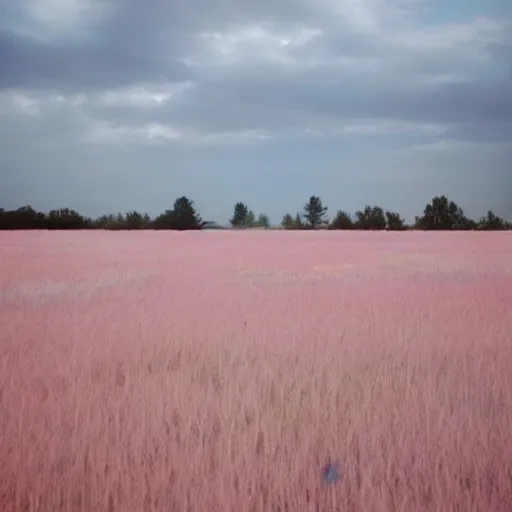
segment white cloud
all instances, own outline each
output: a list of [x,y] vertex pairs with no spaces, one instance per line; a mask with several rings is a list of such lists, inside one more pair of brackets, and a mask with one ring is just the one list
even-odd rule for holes
[[388,42],[407,50],[418,53],[442,54],[446,52],[457,52],[461,57],[470,58],[481,57],[485,55],[489,45],[494,43],[498,43],[506,37],[506,23],[484,18],[479,18],[467,23],[454,23],[437,26],[407,29],[387,34],[386,38]]
[[146,143],[157,140],[164,141],[176,141],[181,139],[183,135],[180,130],[173,127],[156,123],[152,123],[140,126],[114,125],[105,121],[92,121],[90,130],[86,137],[87,141],[93,143],[109,144],[116,143]]
[[128,110],[137,108],[163,105],[189,90],[193,89],[194,85],[188,82],[178,83],[135,84],[131,87],[107,90],[102,93],[77,93],[69,94],[52,91],[37,91],[18,89],[7,89],[0,92],[0,115],[11,115],[40,116],[44,113],[54,112],[57,108],[68,109],[76,113],[83,114],[87,112],[88,107],[101,105],[106,106],[118,106]]
[[53,32],[67,32],[78,29],[88,24],[89,22],[100,19],[108,13],[108,3],[98,0],[22,0],[23,7],[28,16],[40,27]]
[[429,0],[319,0],[319,5],[323,7],[327,16],[332,19],[336,19],[345,26],[345,29],[352,32],[369,35],[377,35],[385,31],[391,26],[402,25],[409,22],[422,13],[428,8]]
[[125,144],[125,143],[142,145],[153,144],[167,144],[171,143],[175,145],[179,143],[179,147],[186,148],[238,146],[242,146],[265,143],[273,138],[271,134],[262,130],[215,131],[209,132],[204,132],[192,126],[177,128],[171,125],[165,124],[153,123],[142,125],[116,125],[103,121],[89,120],[88,129],[84,139],[87,143],[100,144]]
[[195,66],[218,64],[228,65],[247,64],[255,62],[268,62],[283,65],[293,65],[299,62],[299,58],[292,55],[298,50],[302,50],[310,45],[323,35],[323,31],[317,28],[305,27],[297,27],[293,29],[279,29],[261,24],[253,24],[251,25],[239,26],[223,32],[217,31],[202,32],[196,35],[197,48],[183,59],[188,65]]
[[309,136],[318,137],[324,137],[325,135],[325,133],[319,130],[310,128],[306,128],[304,131],[305,134]]
[[[58,118],[66,121],[66,125],[73,126],[74,132],[82,142],[101,145],[132,144],[146,145],[167,143],[178,144],[182,147],[212,147],[260,144],[271,140],[274,136],[266,130],[243,129],[227,131],[219,130],[203,131],[200,126],[175,126],[170,122],[124,123],[116,123],[105,118],[95,118],[89,109],[97,100],[94,95],[80,94],[66,95],[49,92],[41,92],[8,90],[0,93],[0,115],[32,117],[40,117],[43,123],[46,119],[54,121]],[[164,92],[156,92],[160,86],[148,84],[146,91],[152,91],[157,97],[133,94],[133,90],[143,90],[137,87],[119,91],[110,91],[109,100],[130,109],[153,102],[158,104],[173,96],[169,91],[177,92],[181,87],[163,88]],[[189,88],[184,85],[181,90]]]
[[[272,127],[270,120],[268,127],[259,129],[243,128],[232,130],[213,129],[205,131],[200,124],[177,126],[170,121],[158,121],[137,122],[135,118],[130,122],[113,122],[104,111],[90,108],[95,106],[97,100],[86,94],[62,95],[51,93],[12,92],[0,94],[0,113],[5,112],[16,115],[21,113],[27,116],[40,116],[47,115],[53,118],[56,114],[62,118],[75,119],[78,132],[83,133],[83,139],[87,142],[97,144],[139,144],[170,143],[193,147],[231,146],[266,143],[274,139],[314,138],[367,137],[413,134],[429,137],[446,135],[447,127],[441,124],[403,121],[399,119],[380,119],[356,118],[344,120],[337,120],[321,114],[307,114],[303,119],[291,117],[288,124]],[[131,92],[125,94],[124,92],[111,91],[106,102],[122,105],[127,113],[151,101],[155,104],[161,104],[170,94],[154,99],[148,95],[141,98]],[[146,91],[156,91],[157,87],[148,84]]]
[[21,94],[14,94],[12,97],[12,104],[14,108],[27,115],[40,115],[39,106],[39,102]]
[[241,130],[237,131],[213,132],[212,133],[200,134],[191,141],[193,144],[197,144],[203,146],[236,146],[258,144],[268,142],[274,138],[269,132],[262,130]]
[[397,120],[359,120],[347,124],[341,128],[340,133],[344,135],[392,135],[412,133],[420,133],[428,135],[445,134],[447,130],[445,126],[437,124],[427,123],[420,123],[408,122]]
[[365,32],[375,32],[379,30],[381,23],[379,6],[379,2],[364,0],[343,0],[335,3],[334,13],[340,15],[344,20],[348,26],[355,30]]
[[30,96],[21,92],[8,90],[0,92],[0,115],[18,114],[32,116],[40,116],[40,101],[36,98]]
[[240,67],[240,73],[252,67],[257,72],[265,66],[288,72],[302,72],[314,69],[331,74],[331,78],[339,79],[361,73],[387,84],[394,82],[412,87],[421,86],[439,86],[444,84],[469,82],[477,78],[481,67],[488,65],[493,56],[493,48],[505,47],[510,38],[510,22],[481,17],[471,21],[433,25],[423,25],[416,9],[423,4],[417,0],[348,0],[332,2],[325,0],[322,5],[329,19],[316,19],[315,25],[256,23],[232,26],[222,31],[205,31],[196,35],[195,44],[188,47],[182,61],[188,65],[206,71],[211,68],[233,74]]
[[452,138],[450,137],[444,138],[436,138],[428,142],[416,144],[414,144],[394,150],[399,153],[414,153],[418,152],[429,153],[436,153],[452,151],[458,151],[462,152],[467,151],[473,151],[478,147],[478,152],[482,153],[485,152],[494,153],[498,150],[510,150],[510,146],[509,141],[485,141],[471,140],[471,141]]
[[448,150],[453,149],[454,145],[454,141],[447,139],[437,139],[430,142],[422,143],[400,148],[395,151],[398,153],[429,152],[439,152]]
[[178,130],[170,126],[166,126],[161,124],[155,123],[150,123],[145,128],[146,132],[149,139],[156,139],[161,138],[169,140],[177,140],[182,138],[182,133]]
[[418,85],[423,86],[427,86],[431,85],[436,86],[446,84],[456,84],[469,83],[475,80],[467,73],[461,73],[457,74],[453,73],[426,73],[424,74],[418,73],[414,78]]
[[424,137],[440,137],[445,136],[448,132],[449,127],[441,124],[432,123],[410,122],[398,120],[386,119],[357,119],[349,120],[345,122],[341,121],[335,122],[324,119],[319,119],[317,123],[303,130],[303,134],[310,137],[327,137],[337,139],[344,137],[374,137],[398,135],[418,135]]
[[19,89],[7,89],[0,92],[0,115],[14,115],[39,116],[49,109],[60,107],[79,107],[83,105],[87,102],[87,95],[83,94],[72,94],[70,95],[60,94],[53,91],[34,91]]
[[194,84],[190,82],[184,82],[180,83],[146,84],[133,85],[129,87],[105,91],[101,96],[101,101],[107,105],[132,106],[143,107],[155,105],[161,105],[181,94],[194,88]]

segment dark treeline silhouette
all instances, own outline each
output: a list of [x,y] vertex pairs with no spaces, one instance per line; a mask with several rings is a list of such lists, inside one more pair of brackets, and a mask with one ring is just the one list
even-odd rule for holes
[[[408,226],[398,212],[386,211],[379,206],[367,206],[356,212],[354,216],[343,210],[339,210],[330,221],[326,216],[328,209],[318,196],[311,196],[303,208],[303,214],[298,213],[294,216],[288,213],[282,218],[281,227],[285,229],[373,230],[388,230],[397,231],[414,229],[421,230],[512,230],[512,224],[497,216],[491,211],[477,221],[468,218],[457,204],[444,196],[435,197],[425,207],[421,216],[417,216],[413,225]],[[30,205],[8,211],[0,208],[0,230],[27,230],[36,229],[59,230],[102,229],[113,230],[140,230],[144,229],[165,230],[196,230],[218,227],[215,223],[203,221],[196,211],[193,201],[184,196],[175,201],[172,209],[166,211],[153,219],[146,213],[133,212],[104,215],[94,219],[82,216],[76,211],[68,208],[52,210],[48,213],[37,212]],[[233,217],[229,220],[233,228],[270,228],[270,220],[266,214],[260,213],[257,218],[244,202],[237,202],[234,206]]]
[[83,216],[74,210],[66,209],[53,210],[48,213],[37,212],[31,206],[25,206],[16,210],[6,211],[0,208],[0,230],[22,230],[37,229],[60,230],[73,229],[71,230],[90,229],[127,230],[148,229],[187,230],[196,230],[208,227],[211,223],[203,221],[197,213],[192,201],[185,197],[176,199],[172,210],[167,210],[152,220],[148,214],[142,214],[136,211],[129,212],[124,215],[120,213],[116,214],[104,215],[94,220]]
[[417,216],[412,226],[406,225],[405,221],[398,212],[390,211],[384,211],[383,207],[366,205],[363,210],[357,211],[354,216],[343,210],[339,210],[330,222],[326,217],[327,209],[318,196],[311,196],[308,202],[304,205],[303,214],[296,213],[295,217],[289,213],[285,214],[281,222],[281,226],[286,229],[320,229],[343,230],[385,230],[398,231],[415,229],[420,230],[508,230],[512,229],[512,224],[497,216],[490,209],[486,216],[476,221],[468,218],[457,204],[444,196],[433,197],[432,202],[425,206],[422,216]]

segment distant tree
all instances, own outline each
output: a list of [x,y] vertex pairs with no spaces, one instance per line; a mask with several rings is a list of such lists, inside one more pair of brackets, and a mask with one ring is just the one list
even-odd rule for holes
[[164,213],[160,214],[153,220],[152,225],[153,228],[158,230],[167,229],[173,229],[173,222],[174,214],[173,210],[166,210]]
[[143,229],[147,229],[150,228],[151,222],[151,218],[149,214],[148,213],[144,213],[142,217],[142,223]]
[[198,230],[203,228],[207,223],[202,220],[197,213],[193,205],[193,201],[184,196],[176,199],[173,210],[167,210],[163,213],[159,215],[150,223],[150,227],[158,230],[162,229],[179,230]]
[[127,218],[129,214],[126,215],[126,218],[122,213],[113,214],[103,215],[91,222],[94,229],[98,229],[117,230],[132,229],[127,227]]
[[416,217],[416,227],[420,229],[429,230],[474,229],[474,222],[467,218],[464,214],[463,210],[453,201],[449,201],[445,195],[438,197],[434,197],[431,202],[425,206],[423,217]]
[[124,214],[120,212],[116,214],[115,219],[115,229],[116,229],[120,230],[125,229],[126,223],[126,219]]
[[256,220],[254,212],[251,210],[249,210],[246,220],[245,227],[254,227],[256,223]]
[[[152,220],[148,214],[142,214],[136,211],[105,215],[92,220],[69,208],[53,209],[46,213],[36,210],[29,205],[11,210],[0,209],[0,230],[56,229],[172,229],[183,230],[187,229],[220,228],[217,224],[203,221],[197,213],[192,201],[184,196],[175,200],[173,210],[167,210]],[[385,211],[379,206],[366,206],[363,210],[356,212],[355,219],[346,212],[339,210],[330,224],[325,214],[327,210],[318,196],[312,196],[304,208],[304,215],[297,213],[295,217],[288,213],[282,218],[281,225],[287,229],[302,229],[321,228],[328,225],[330,229],[387,229],[391,230],[410,229],[397,212]],[[445,196],[438,196],[425,206],[423,216],[415,218],[413,229],[440,230],[512,230],[512,224],[490,211],[477,222],[467,217],[459,206]],[[268,216],[262,213],[256,218],[253,211],[240,202],[235,205],[232,226],[259,226],[268,227],[270,223]]]
[[26,215],[31,217],[31,218],[35,216],[36,211],[29,205],[24,206],[20,207],[16,210],[19,214],[21,214]]
[[386,211],[385,215],[386,219],[386,228],[391,231],[405,230],[405,222],[402,218],[399,213],[395,212]]
[[371,216],[371,221],[372,229],[380,230],[384,230],[387,224],[385,215],[383,209],[379,206],[373,206]]
[[297,213],[295,217],[292,217],[292,215],[288,213],[286,213],[281,222],[281,226],[286,229],[292,230],[293,229],[304,229],[304,224],[299,213]]
[[486,216],[481,218],[478,223],[478,229],[483,230],[503,230],[507,228],[507,223],[501,218],[497,216],[489,209]]
[[286,213],[283,217],[281,222],[281,226],[286,229],[291,229],[293,228],[294,220],[290,213]]
[[247,223],[249,211],[247,205],[241,202],[235,203],[233,216],[230,220],[231,225],[234,227],[246,227]]
[[454,230],[474,230],[478,229],[478,224],[473,220],[463,214],[459,217],[458,217],[453,227]]
[[147,229],[150,224],[150,218],[148,214],[142,214],[136,211],[126,213],[124,221],[124,229],[132,230]]
[[33,229],[37,228],[36,221],[37,213],[31,206],[27,205],[19,208],[16,211],[16,215],[12,216],[16,226],[18,226],[14,229]]
[[203,229],[214,230],[222,230],[227,228],[213,221],[203,221],[202,225]]
[[96,218],[92,221],[91,226],[94,229],[105,229],[107,215],[103,215],[101,216]]
[[336,213],[336,214],[330,224],[329,229],[336,230],[350,230],[354,228],[354,223],[349,213],[341,210]]
[[108,214],[110,215],[103,215],[99,217],[92,221],[92,225],[93,229],[115,229],[116,225],[116,217],[112,214]]
[[260,213],[256,222],[256,223],[258,227],[269,228],[270,226],[270,221],[268,215],[264,214],[265,213]]
[[83,229],[86,225],[86,220],[77,211],[67,208],[56,210],[51,210],[47,217],[47,225],[48,229],[64,230],[69,229]]
[[309,200],[304,207],[304,216],[309,227],[314,229],[318,227],[325,222],[325,215],[328,209],[328,208],[323,206],[321,199],[317,196],[311,196]]
[[379,206],[373,206],[366,205],[363,211],[356,211],[356,228],[366,230],[385,230],[387,223],[386,218],[383,209]]
[[180,230],[195,230],[202,229],[204,224],[201,218],[197,213],[192,201],[185,196],[182,196],[175,201],[170,220],[171,229]]
[[125,229],[130,230],[134,230],[141,229],[142,221],[142,216],[139,212],[135,211],[131,211],[133,212],[127,212],[124,219]]
[[297,213],[293,221],[292,228],[295,229],[303,229],[306,227],[304,223],[301,218],[301,214]]

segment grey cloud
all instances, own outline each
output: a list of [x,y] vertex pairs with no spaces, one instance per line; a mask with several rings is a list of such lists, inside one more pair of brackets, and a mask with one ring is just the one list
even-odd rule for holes
[[137,25],[150,28],[162,28],[171,20],[172,25],[179,31],[186,27],[193,30],[200,30],[225,27],[234,24],[242,24],[262,20],[281,22],[295,22],[314,19],[322,19],[326,17],[326,11],[325,7],[328,3],[320,1],[314,5],[306,0],[263,0],[256,2],[249,0],[192,0],[188,2],[169,2],[165,0],[149,0],[143,3],[136,0],[109,0],[116,5],[116,19],[112,19],[112,25],[127,27],[133,27]]
[[92,89],[116,87],[139,81],[163,80],[177,80],[186,79],[190,74],[182,63],[164,60],[162,56],[140,55],[133,54],[126,50],[122,52],[101,45],[70,44],[60,46],[40,43],[21,36],[3,31],[0,35],[0,65],[2,69],[0,76],[0,87],[5,88],[15,87],[85,91]]
[[[358,78],[381,83],[395,82],[398,74],[401,82],[407,82],[411,76],[434,74],[444,75],[473,69],[464,69],[465,61],[460,56],[460,45],[454,49],[419,55],[398,46],[389,36],[354,29],[351,24],[364,3],[345,8],[345,15],[332,15],[341,4],[324,0],[314,6],[308,2],[293,2],[289,0],[254,2],[247,0],[229,0],[178,2],[125,0],[104,0],[113,7],[111,14],[90,27],[90,38],[73,40],[68,37],[46,45],[10,32],[5,28],[0,34],[0,63],[5,71],[0,79],[0,87],[80,88],[113,87],[143,80],[208,80],[213,75],[227,82],[245,75],[249,80],[260,81],[268,76],[287,75],[294,79],[307,78],[312,81],[344,82],[347,74],[356,73]],[[256,50],[249,56],[242,54],[240,63],[230,71],[213,59],[211,41],[198,42],[195,35],[201,32],[228,32],[254,23],[261,24],[277,35],[302,28],[324,30],[324,36],[296,50],[288,49],[288,56],[298,64],[296,68],[287,71],[278,61],[273,65],[265,60],[272,57],[272,50],[265,54]],[[188,69],[182,59],[202,58],[205,65],[197,69]],[[354,70],[337,62],[343,59],[354,62]],[[403,8],[417,3],[407,1],[390,4]],[[488,43],[502,48],[506,41],[500,40]],[[380,2],[367,2],[371,7],[383,9]],[[505,59],[504,52],[494,52],[496,58]],[[441,37],[450,39],[448,32]]]
[[433,122],[512,121],[512,97],[509,84],[487,84],[483,83],[448,85],[432,88],[404,89],[398,84],[383,85],[376,83],[359,84],[355,81],[335,84],[311,84],[269,81],[254,84],[244,81],[232,81],[223,85],[223,93],[226,101],[230,98],[233,102],[255,105],[262,107],[314,112],[333,118],[373,117]]
[[502,120],[495,120],[493,121],[487,121],[467,123],[461,124],[455,127],[451,130],[451,134],[455,139],[470,142],[476,142],[487,143],[491,145],[496,143],[501,144],[509,144],[512,140],[512,120],[500,121]]
[[[67,119],[87,119],[91,122],[105,121],[115,126],[138,126],[157,123],[180,129],[199,128],[203,132],[258,130],[293,135],[308,129],[332,136],[387,133],[385,126],[383,131],[367,129],[346,132],[345,126],[360,122],[367,124],[391,121],[419,126],[431,124],[446,128],[446,136],[459,139],[497,141],[508,139],[512,122],[512,100],[506,86],[465,84],[438,87],[420,91],[404,91],[372,85],[356,87],[356,83],[341,86],[294,83],[290,81],[253,83],[232,81],[204,83],[176,95],[163,103],[135,105],[105,104],[101,94],[87,96],[84,104],[73,107],[67,103],[42,106],[45,116],[40,122],[48,122],[60,115]],[[438,130],[431,135],[438,137],[443,133]]]

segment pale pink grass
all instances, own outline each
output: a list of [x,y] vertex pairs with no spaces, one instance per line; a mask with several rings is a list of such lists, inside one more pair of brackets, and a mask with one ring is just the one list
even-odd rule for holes
[[[201,511],[451,511],[512,511],[512,239],[507,233],[357,233],[260,231],[183,233],[23,232],[0,234],[0,511]],[[329,487],[321,482],[322,468],[328,458],[340,458],[344,479]]]

